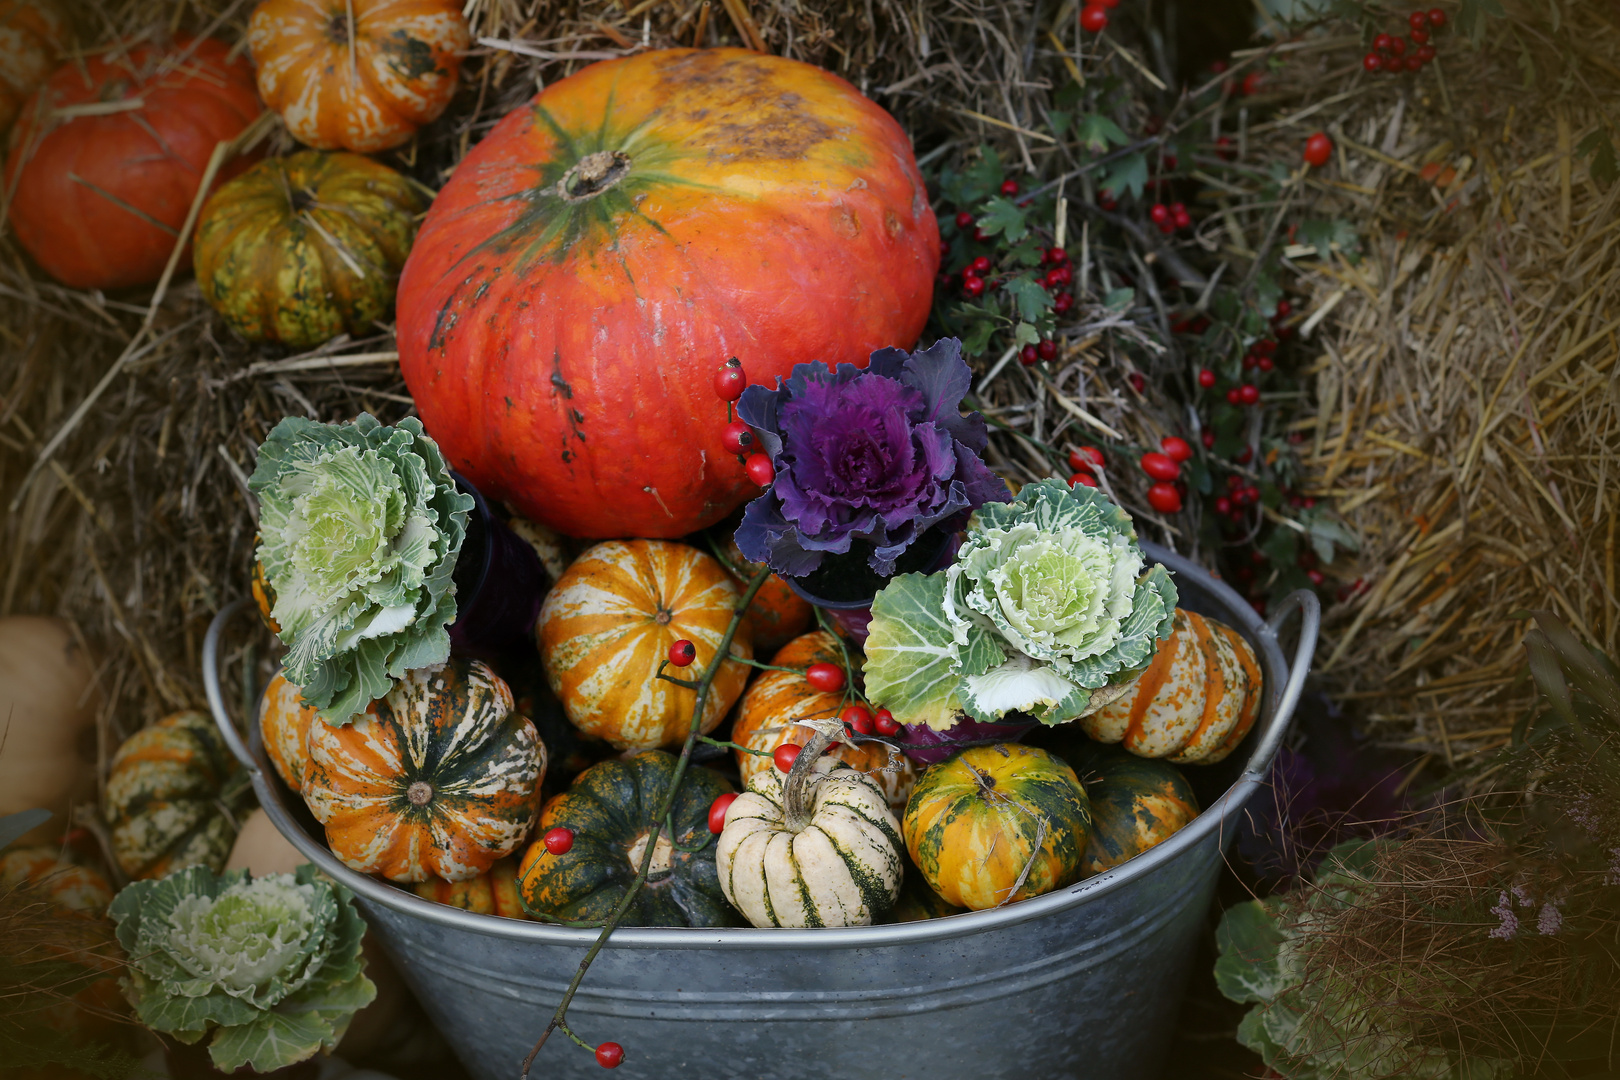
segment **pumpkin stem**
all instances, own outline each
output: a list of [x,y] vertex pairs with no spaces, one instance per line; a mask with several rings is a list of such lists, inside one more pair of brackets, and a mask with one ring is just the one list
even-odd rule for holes
[[604,150],[587,155],[566,172],[559,184],[559,194],[568,201],[582,201],[593,197],[617,184],[630,171],[631,158],[622,152]]
[[815,771],[816,762],[836,738],[842,726],[829,725],[818,729],[816,733],[800,752],[788,774],[783,786],[784,823],[788,830],[796,834],[808,826],[812,816],[815,786],[811,781],[819,778]]
[[418,780],[409,785],[406,792],[406,798],[414,806],[421,807],[429,803],[434,798],[435,790],[432,784],[423,780]]

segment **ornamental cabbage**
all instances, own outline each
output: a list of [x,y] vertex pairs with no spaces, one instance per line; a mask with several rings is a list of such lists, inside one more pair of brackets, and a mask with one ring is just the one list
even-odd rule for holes
[[290,1065],[337,1046],[355,1011],[372,1002],[377,990],[363,972],[361,941],[365,928],[347,889],[320,877],[314,867],[306,864],[293,873],[250,878],[246,869],[218,875],[199,865],[159,879],[134,882],[116,896],[108,912],[117,924],[117,937],[130,959],[130,976],[121,983],[142,1024],[191,1045],[213,1032],[209,1048],[214,1065],[227,1073],[245,1064],[262,1073]]
[[1177,593],[1163,566],[1147,570],[1129,516],[1099,492],[1049,479],[1025,486],[1010,504],[986,504],[974,513],[954,563],[941,573],[896,577],[875,599],[867,645],[866,694],[902,722],[946,731],[963,712],[978,722],[993,722],[1012,712],[1025,712],[1052,726],[1100,709],[1151,661],[1159,642],[1171,634]]
[[892,347],[874,352],[865,370],[841,363],[834,372],[821,362],[795,365],[792,376],[774,391],[758,385],[747,387],[738,403],[738,415],[753,428],[775,465],[772,487],[748,505],[735,539],[746,558],[790,577],[804,577],[819,568],[825,554],[843,555],[870,546],[866,564],[881,578],[891,575],[900,556],[929,528],[955,531],[974,507],[1009,498],[1006,486],[981,460],[988,441],[983,419],[977,413],[961,416],[960,403],[970,387],[971,373],[954,338],[913,353]]
[[345,724],[409,670],[445,662],[450,652],[447,626],[457,614],[452,575],[465,534],[473,497],[458,492],[442,453],[414,417],[388,428],[366,413],[353,422],[327,425],[291,416],[279,422],[261,447],[249,488],[259,497],[261,542],[256,553],[275,597],[272,614],[289,651],[284,661],[288,677],[329,723]]

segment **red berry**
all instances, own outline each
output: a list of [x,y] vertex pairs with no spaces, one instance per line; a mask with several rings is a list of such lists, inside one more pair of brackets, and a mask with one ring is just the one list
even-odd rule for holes
[[[1260,356],[1274,356],[1277,349],[1277,342],[1268,338],[1256,341],[1250,348],[1253,353]],[[1279,310],[1284,310],[1282,306],[1288,302],[1282,300],[1279,304]],[[1291,310],[1291,306],[1285,310]]]
[[1424,61],[1421,56],[1414,52],[1414,54],[1406,58],[1405,67],[1408,72],[1415,73],[1420,72],[1424,66]]
[[1237,405],[1241,404],[1241,396],[1238,388],[1232,388],[1227,390],[1225,396],[1228,403],[1233,405]]
[[1155,480],[1168,482],[1178,478],[1180,474],[1180,468],[1177,463],[1165,454],[1156,452],[1147,452],[1140,458],[1140,465],[1144,472]]
[[1079,22],[1082,29],[1090,33],[1100,33],[1107,27],[1108,23],[1107,9],[1100,3],[1091,3],[1084,7],[1079,16]]
[[696,659],[696,652],[694,643],[686,639],[676,640],[669,648],[668,655],[670,664],[677,667],[687,667]]
[[1072,308],[1074,301],[1073,295],[1067,292],[1059,292],[1054,297],[1054,311],[1060,314],[1064,313]]
[[1200,385],[1205,388],[1213,388],[1217,382],[1217,378],[1216,373],[1212,370],[1206,368],[1200,370],[1198,374],[1198,381]]
[[1243,370],[1250,370],[1258,366],[1259,358],[1251,352],[1243,356],[1242,365]]
[[1404,39],[1396,37],[1391,37],[1387,50],[1391,56],[1398,58],[1404,56],[1406,48],[1406,43]]
[[595,1049],[595,1056],[598,1064],[605,1068],[611,1069],[617,1067],[622,1063],[624,1056],[623,1048],[618,1043],[609,1041],[601,1044]]
[[549,853],[558,856],[565,854],[571,849],[574,839],[573,831],[565,827],[556,827],[547,831],[542,838],[542,842]]
[[720,834],[723,830],[727,811],[729,807],[738,797],[738,793],[728,792],[717,797],[712,803],[708,813],[708,826],[712,834]]
[[745,466],[745,472],[753,483],[760,487],[767,487],[774,481],[774,467],[769,456],[763,453],[756,453],[748,457]]
[[1230,137],[1220,136],[1215,141],[1215,148],[1217,156],[1228,161],[1235,159],[1236,155],[1236,144]]
[[1193,223],[1189,213],[1184,209],[1173,213],[1173,224],[1176,229],[1186,229],[1191,227]]
[[1316,498],[1308,496],[1304,498],[1304,509],[1312,509],[1316,504]]
[[1075,455],[1078,455],[1094,467],[1106,467],[1106,459],[1102,451],[1094,446],[1083,445],[1071,454],[1070,462],[1077,468],[1081,467],[1075,461]]
[[1237,475],[1231,475],[1227,477],[1227,483],[1229,490],[1236,492],[1242,489],[1244,485],[1244,481],[1242,477]]
[[1038,343],[1036,347],[1040,360],[1051,361],[1056,357],[1058,352],[1057,343],[1051,339],[1047,339]]
[[1174,462],[1184,462],[1191,459],[1193,452],[1192,448],[1186,440],[1175,436],[1166,436],[1160,440],[1161,451]]
[[1412,12],[1409,16],[1409,24],[1412,30],[1416,32],[1422,32],[1427,28],[1428,22],[1427,13],[1420,10]]
[[873,720],[874,729],[879,736],[892,736],[900,732],[901,726],[894,718],[890,710],[880,708],[875,714]]
[[1285,319],[1292,314],[1293,310],[1291,303],[1286,299],[1280,299],[1276,305],[1276,312],[1274,316],[1274,321],[1279,321]]
[[1242,465],[1246,465],[1252,460],[1254,451],[1252,445],[1245,445],[1243,449],[1235,459],[1238,464]]
[[1387,53],[1392,50],[1394,39],[1389,33],[1381,33],[1374,38],[1373,47],[1377,52],[1383,53]]
[[1020,188],[1016,180],[1009,179],[1002,182],[999,189],[1001,194],[1008,197],[1015,196],[1019,193]]
[[1175,154],[1165,154],[1162,160],[1162,164],[1165,171],[1174,171],[1178,166],[1179,160]]
[[1310,166],[1318,168],[1325,166],[1330,162],[1333,150],[1333,142],[1325,133],[1317,132],[1309,137],[1305,146],[1304,159]]
[[991,260],[986,256],[981,255],[977,257],[970,263],[968,268],[977,276],[982,275],[990,270],[992,266]]
[[1306,571],[1307,576],[1314,586],[1320,586],[1324,584],[1325,580],[1325,575],[1319,570],[1315,569],[1311,569]]
[[1094,0],[1092,1],[1110,10],[1118,7],[1120,0]]
[[1097,194],[1097,204],[1099,208],[1105,211],[1114,211],[1117,207],[1117,201],[1115,200],[1111,191],[1105,189]]
[[1147,500],[1154,509],[1162,513],[1176,513],[1182,509],[1182,497],[1173,484],[1161,481],[1150,486],[1147,492]]
[[1045,280],[1049,288],[1055,285],[1062,285],[1070,283],[1073,277],[1073,273],[1071,267],[1067,265],[1058,265],[1046,273]]
[[775,767],[780,771],[785,773],[790,771],[802,751],[802,746],[792,742],[782,744],[775,749],[772,756]]
[[1131,372],[1128,376],[1128,380],[1134,391],[1140,394],[1145,390],[1146,379],[1140,372]]
[[1169,207],[1163,204],[1155,204],[1150,211],[1150,219],[1157,225],[1162,226],[1172,221],[1173,217],[1172,213]]
[[1382,70],[1384,65],[1383,59],[1377,52],[1369,52],[1364,57],[1363,62],[1363,66],[1366,71],[1372,73],[1376,73]]
[[1229,515],[1232,510],[1232,503],[1230,498],[1226,496],[1220,496],[1215,499],[1214,504],[1216,512],[1221,515]]
[[983,279],[976,277],[965,277],[962,284],[963,291],[972,297],[979,297],[985,292],[985,284]]
[[841,713],[841,721],[857,734],[866,735],[872,734],[874,729],[874,719],[872,713],[865,707],[858,704],[853,704],[844,708]]
[[1447,14],[1443,9],[1435,8],[1428,11],[1428,20],[1431,27],[1437,30],[1443,28],[1447,22]]
[[[1421,46],[1427,44],[1430,39],[1430,35],[1426,28],[1414,26],[1410,36],[1411,41],[1416,45]],[[1426,15],[1420,15],[1420,13],[1414,13],[1414,19],[1421,17],[1426,27]]]
[[1256,71],[1250,71],[1244,78],[1242,82],[1242,94],[1252,96],[1259,92],[1263,82],[1262,74]]
[[1259,400],[1260,395],[1258,387],[1253,384],[1243,384],[1238,389],[1240,402],[1245,405],[1255,405]]
[[1090,473],[1092,470],[1092,463],[1090,459],[1077,451],[1071,451],[1067,458],[1072,471]]
[[844,688],[846,679],[844,670],[836,664],[821,662],[809,666],[806,672],[806,679],[813,688],[824,693],[836,693]]
[[1259,503],[1261,496],[1261,492],[1257,485],[1250,484],[1244,490],[1244,494],[1247,502],[1251,504]]
[[754,434],[749,426],[741,421],[734,421],[724,428],[722,434],[722,442],[728,452],[735,454],[744,454],[753,447],[756,440]]
[[1417,50],[1416,56],[1425,64],[1429,63],[1435,60],[1437,56],[1437,51],[1432,45],[1424,44]]
[[1085,472],[1077,472],[1070,476],[1068,483],[1071,488],[1078,485],[1094,488],[1099,487],[1098,482],[1092,474]]
[[977,242],[983,242],[989,239],[988,234],[984,232],[983,227],[975,226],[973,233],[973,239]]
[[974,215],[970,212],[965,210],[957,213],[954,221],[959,229],[965,229],[974,224]]
[[1027,366],[1031,366],[1038,362],[1040,356],[1034,344],[1026,344],[1020,351],[1019,355],[1021,363]]
[[1257,361],[1257,365],[1262,372],[1269,372],[1273,370],[1275,366],[1275,362],[1269,357],[1259,357]]
[[1062,265],[1068,262],[1068,256],[1066,250],[1060,247],[1053,247],[1046,252],[1046,258],[1049,263],[1053,265]]
[[1213,431],[1205,430],[1200,434],[1201,441],[1206,450],[1213,450],[1216,441],[1216,437]]
[[1158,227],[1162,234],[1168,236],[1174,233],[1176,229],[1175,220],[1172,218],[1162,223]]
[[723,365],[716,371],[713,381],[714,391],[722,401],[735,401],[740,397],[747,384],[747,378],[740,364],[733,361]]

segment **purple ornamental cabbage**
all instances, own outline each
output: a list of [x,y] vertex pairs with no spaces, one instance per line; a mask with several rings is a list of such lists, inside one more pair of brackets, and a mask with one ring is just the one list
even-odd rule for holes
[[738,416],[752,427],[775,465],[773,486],[749,504],[735,538],[744,556],[788,577],[802,577],[818,569],[824,554],[848,554],[855,540],[872,544],[868,565],[880,577],[893,574],[897,558],[929,528],[959,529],[973,509],[989,501],[1006,502],[1011,496],[1005,484],[981,460],[988,436],[981,415],[961,416],[960,403],[970,387],[971,375],[957,339],[944,339],[912,354],[894,347],[873,352],[867,369],[841,363],[834,372],[821,362],[795,365],[792,376],[773,391],[757,384],[746,388],[738,403]]

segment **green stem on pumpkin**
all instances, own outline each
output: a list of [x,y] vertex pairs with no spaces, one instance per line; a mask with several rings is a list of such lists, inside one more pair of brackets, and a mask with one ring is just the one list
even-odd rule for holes
[[725,749],[737,750],[758,756],[768,757],[772,756],[772,752],[755,749],[730,741],[714,739],[710,737],[699,735],[697,741],[709,745]]
[[653,818],[638,873],[603,927],[596,940],[581,961],[548,1025],[522,1063],[521,1078],[527,1080],[533,1062],[553,1031],[560,1027],[576,1042],[587,1049],[592,1049],[567,1028],[565,1020],[568,1008],[591,965],[636,898],[647,879],[660,830],[664,820],[670,816],[696,742],[700,737],[700,729],[709,693],[723,663],[728,659],[733,639],[752,600],[769,575],[769,568],[761,568],[752,578],[746,590],[733,609],[733,615],[710,663],[696,686],[696,700],[688,734],[677,762],[663,805]]
[[677,851],[689,854],[693,854],[703,850],[714,840],[714,833],[703,834],[702,842],[692,847],[687,847],[680,844],[676,839],[677,832],[674,828],[671,815],[665,814],[664,825],[672,848]]

